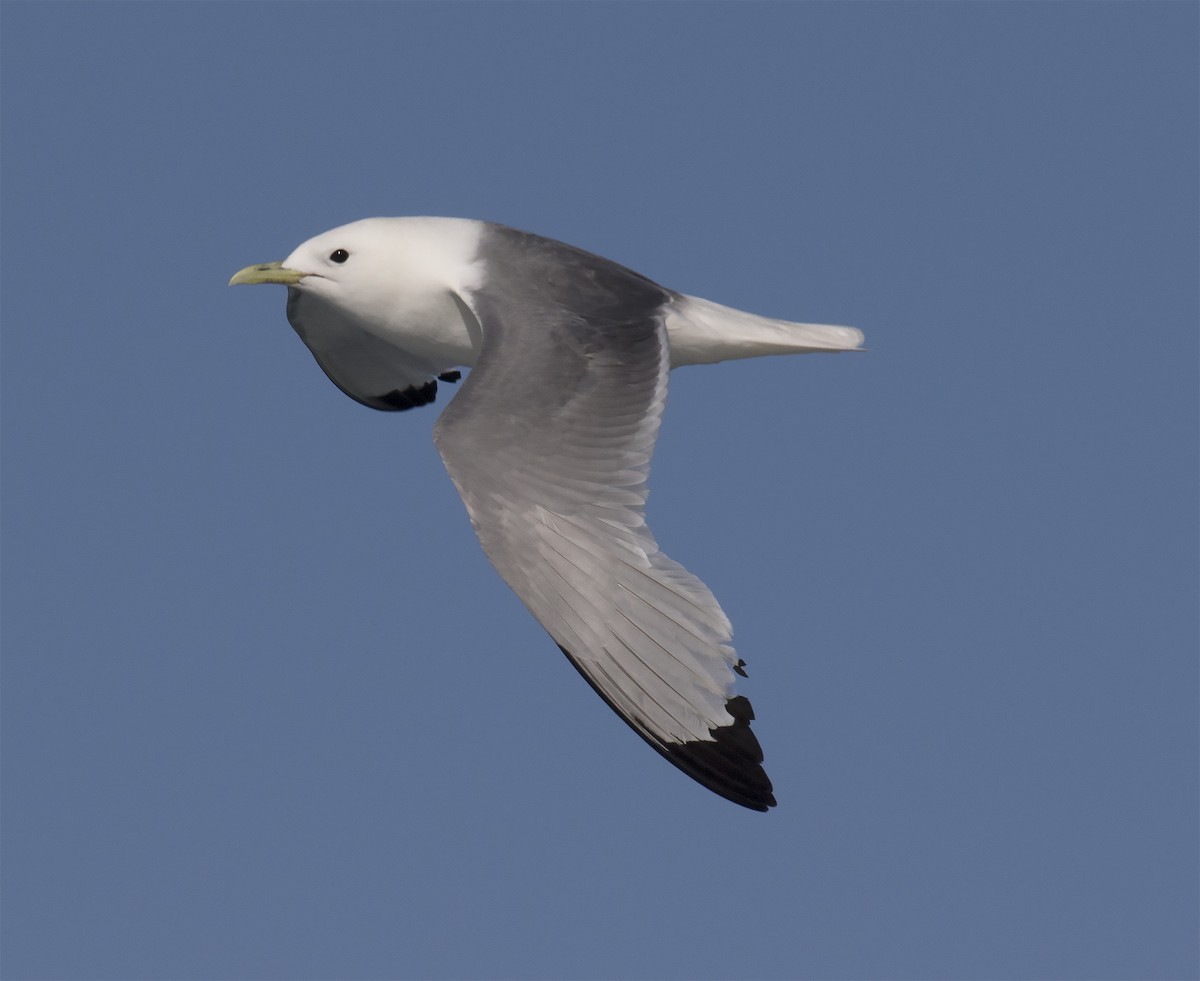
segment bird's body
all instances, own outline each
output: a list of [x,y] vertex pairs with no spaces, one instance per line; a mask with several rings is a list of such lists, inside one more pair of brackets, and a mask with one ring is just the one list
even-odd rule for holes
[[336,228],[301,245],[283,262],[246,268],[230,282],[276,282],[289,286],[288,319],[331,379],[349,396],[376,409],[403,410],[434,401],[438,379],[454,380],[462,366],[473,370],[435,427],[435,441],[489,558],[596,691],[654,748],[710,789],[742,805],[763,811],[775,803],[745,697],[733,695],[734,675],[743,671],[731,645],[730,623],[705,585],[660,551],[644,519],[647,475],[672,367],[769,354],[857,349],[863,337],[856,329],[773,321],[669,290],[628,269],[565,244],[490,223],[444,218],[378,218]]

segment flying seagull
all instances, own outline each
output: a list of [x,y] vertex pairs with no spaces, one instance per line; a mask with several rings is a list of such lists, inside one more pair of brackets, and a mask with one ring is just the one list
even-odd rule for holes
[[459,381],[462,367],[472,371],[434,426],[434,440],[490,561],[600,697],[655,750],[702,785],[738,804],[763,812],[776,803],[746,697],[734,693],[735,675],[746,675],[734,651],[730,623],[706,585],[661,551],[644,518],[649,467],[673,367],[776,354],[858,350],[864,337],[856,328],[775,321],[672,291],[612,261],[557,241],[489,222],[451,218],[366,218],[307,240],[284,261],[250,266],[233,275],[229,285],[273,283],[288,287],[287,318],[327,375],[346,395],[375,410],[406,410],[435,401],[438,383]]

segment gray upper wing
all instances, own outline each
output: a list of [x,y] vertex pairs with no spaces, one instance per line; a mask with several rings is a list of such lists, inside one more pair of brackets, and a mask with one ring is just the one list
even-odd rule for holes
[[565,245],[492,225],[483,243],[488,279],[467,301],[482,326],[483,346],[473,371],[434,428],[435,441],[489,558],[596,691],[655,749],[710,789],[744,806],[764,810],[775,803],[749,723],[753,716],[746,698],[732,695],[734,676],[741,666],[732,648],[730,624],[706,586],[660,551],[644,519],[648,469],[666,398],[669,354],[661,310],[672,294],[625,268]]

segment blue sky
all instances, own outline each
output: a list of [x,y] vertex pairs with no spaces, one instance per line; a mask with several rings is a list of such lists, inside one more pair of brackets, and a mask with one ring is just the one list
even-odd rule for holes
[[[1195,4],[330,5],[4,3],[2,17],[3,503],[3,976],[10,978],[1179,978],[1197,976],[1197,17]],[[229,275],[339,223],[375,214],[446,214],[499,220],[604,253],[674,288],[768,315],[861,326],[869,355],[760,360],[677,371],[653,475],[649,516],[665,549],[708,582],[732,618],[780,808],[757,815],[712,796],[651,753],[587,688],[486,562],[429,438],[436,410],[389,415],[364,410],[330,386],[285,321],[281,289],[226,289]]]

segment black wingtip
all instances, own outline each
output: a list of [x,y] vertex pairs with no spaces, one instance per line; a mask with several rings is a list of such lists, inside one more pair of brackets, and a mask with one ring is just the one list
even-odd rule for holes
[[369,400],[359,399],[372,407],[385,411],[402,411],[428,404],[436,400],[437,382],[432,380],[421,385],[415,385],[403,390],[398,389],[378,396],[373,396]]
[[762,766],[764,756],[760,745],[750,726],[754,714],[749,700],[742,696],[735,696],[726,703],[726,709],[734,720],[732,724],[710,730],[713,740],[696,740],[672,746],[668,744],[663,752],[671,762],[716,793],[737,804],[763,813],[777,804],[772,784]]
[[624,715],[592,680],[566,648],[557,646],[598,695],[653,749],[678,768],[711,791],[732,802],[756,811],[764,812],[777,805],[772,784],[762,765],[764,757],[760,744],[750,727],[754,714],[749,700],[741,695],[727,700],[726,709],[734,720],[730,725],[711,729],[712,740],[696,740],[683,743],[662,743],[651,738]]

